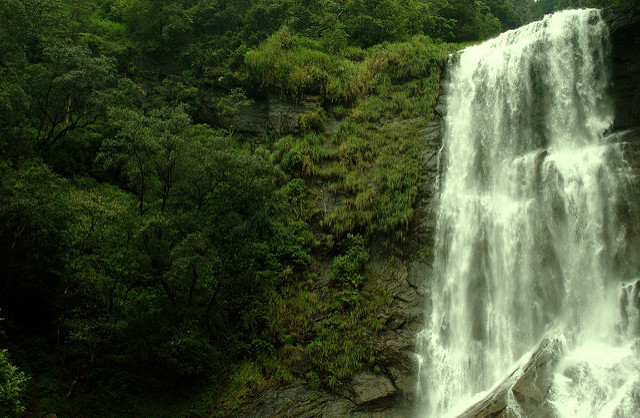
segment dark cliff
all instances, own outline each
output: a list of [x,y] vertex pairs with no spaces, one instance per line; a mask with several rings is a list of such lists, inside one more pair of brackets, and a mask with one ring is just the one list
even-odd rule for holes
[[[640,241],[640,184],[637,180],[640,172],[640,11],[635,9],[619,8],[602,9],[601,16],[609,28],[611,40],[611,97],[613,101],[614,115],[612,130],[609,140],[620,143],[623,150],[624,157],[632,169],[633,180],[627,191],[628,198],[621,209],[626,213],[629,219],[626,239],[632,244],[628,248],[638,248]],[[640,254],[627,253],[623,260],[618,260],[624,275],[633,277],[640,274],[640,266],[629,260],[639,260]]]
[[640,12],[632,9],[604,9],[601,14],[610,31],[612,50],[612,96],[614,100],[615,116],[613,129],[618,130],[640,127]]

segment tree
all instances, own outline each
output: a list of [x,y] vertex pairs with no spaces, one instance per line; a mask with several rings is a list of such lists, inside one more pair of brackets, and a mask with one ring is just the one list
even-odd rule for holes
[[138,198],[138,207],[140,216],[144,215],[155,185],[153,174],[153,164],[152,159],[158,147],[157,141],[147,122],[145,115],[140,111],[124,108],[114,108],[109,112],[109,117],[118,134],[113,138],[107,139],[103,142],[101,150],[97,157],[98,162],[102,165],[104,169],[119,172],[126,181],[126,187]]
[[0,17],[3,23],[0,29],[0,127],[4,127],[8,121],[15,117],[11,113],[18,111],[20,106],[24,105],[25,95],[23,88],[23,73],[26,62],[24,39],[27,20],[25,9],[22,3],[18,0],[0,0]]
[[485,3],[488,7],[491,14],[497,18],[500,22],[502,32],[509,29],[514,29],[520,26],[524,22],[516,12],[510,0],[492,0]]
[[77,385],[92,372],[93,365],[103,363],[105,355],[111,354],[109,344],[115,340],[122,329],[130,325],[125,312],[130,304],[131,295],[141,284],[140,272],[137,268],[137,261],[141,258],[133,247],[133,234],[136,216],[133,203],[126,193],[114,186],[102,185],[90,179],[79,179],[69,194],[69,205],[74,213],[74,221],[69,230],[70,245],[65,277],[56,311],[57,319],[56,342],[57,353],[63,367],[73,372],[73,377],[66,392],[67,399],[72,396]]
[[189,116],[185,113],[182,106],[174,108],[166,108],[152,109],[147,116],[142,111],[123,108],[113,108],[110,113],[110,121],[118,130],[117,137],[105,140],[98,159],[106,169],[119,169],[127,180],[127,185],[138,198],[140,215],[144,214],[155,198],[159,198],[161,212],[165,211],[167,203],[177,179],[179,165],[184,152],[185,143],[190,134],[192,127]]
[[4,349],[0,349],[0,413],[4,416],[18,416],[25,412],[25,408],[23,404],[23,400],[27,379],[26,375],[10,362],[8,350]]
[[24,90],[25,86],[25,80],[24,71],[27,63],[24,38],[26,38],[27,16],[23,4],[18,0],[0,0],[0,18],[2,22],[0,26],[0,156],[12,156],[23,151],[24,146],[20,146],[20,141],[15,139],[24,121],[25,111],[27,107],[27,97]]
[[114,60],[105,56],[92,57],[89,51],[84,47],[64,42],[54,42],[43,50],[43,62],[30,65],[27,69],[29,77],[29,92],[32,97],[31,112],[32,127],[38,144],[45,149],[58,141],[71,131],[89,126],[104,118],[109,107],[118,94],[118,86]]
[[6,316],[14,322],[29,329],[49,329],[58,300],[68,258],[70,241],[69,229],[74,217],[69,207],[67,184],[57,176],[46,166],[40,163],[32,163],[16,168],[0,163],[0,252],[0,257],[3,261],[0,265],[0,306]]
[[221,116],[228,121],[227,125],[229,126],[229,135],[233,135],[235,121],[241,111],[247,108],[253,104],[253,100],[248,99],[243,89],[238,87],[233,89],[226,95],[219,98],[217,102],[217,107]]
[[351,41],[357,45],[363,47],[369,47],[385,41],[400,40],[404,37],[408,36],[408,32],[400,18],[402,14],[402,10],[397,3],[391,0],[374,1],[358,0],[353,0],[345,3],[344,13],[341,17],[345,24],[345,29],[349,36]]

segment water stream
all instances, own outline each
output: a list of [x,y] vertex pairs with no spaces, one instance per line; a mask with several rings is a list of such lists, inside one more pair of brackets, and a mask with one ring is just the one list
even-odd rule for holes
[[546,333],[565,341],[565,354],[557,369],[549,401],[559,416],[625,416],[634,405],[632,400],[640,370],[633,343],[638,327],[638,291],[632,281],[623,289],[626,250],[625,196],[632,177],[618,144],[606,135],[613,122],[613,105],[608,96],[610,47],[608,32],[596,9],[557,13],[459,53],[453,65],[447,97],[447,106],[435,258],[436,277],[430,292],[432,299],[426,327],[418,337],[420,370],[418,389],[425,417],[454,415],[469,405],[475,395],[496,385]]

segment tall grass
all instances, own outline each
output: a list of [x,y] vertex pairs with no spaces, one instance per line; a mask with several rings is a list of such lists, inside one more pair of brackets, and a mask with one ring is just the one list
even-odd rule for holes
[[[284,384],[303,377],[311,387],[337,391],[356,373],[365,369],[377,370],[384,361],[382,349],[375,344],[375,336],[385,329],[383,310],[394,301],[391,292],[376,286],[376,280],[367,269],[368,252],[367,243],[378,237],[395,249],[403,247],[415,214],[424,174],[420,158],[425,144],[422,131],[428,121],[433,119],[442,66],[453,47],[419,35],[403,43],[383,44],[367,49],[347,48],[337,51],[325,49],[325,43],[300,36],[285,27],[245,55],[244,79],[260,87],[296,99],[305,94],[318,94],[322,107],[300,116],[301,133],[280,138],[273,143],[271,159],[286,175],[283,190],[291,209],[289,225],[304,244],[327,257],[333,257],[333,264],[324,281],[315,273],[285,268],[280,289],[272,293],[263,338],[273,344],[275,350],[259,356],[260,374],[270,384]],[[322,125],[330,113],[341,121],[335,134],[324,133]],[[249,380],[256,388],[260,386],[257,372]],[[360,234],[361,238],[354,239],[351,234]]]
[[434,72],[439,73],[439,66],[446,58],[451,48],[448,44],[436,43],[426,36],[414,36],[408,42],[378,45],[365,51],[354,48],[349,48],[335,54],[325,51],[322,43],[296,34],[287,27],[283,27],[259,46],[246,54],[244,78],[264,88],[270,88],[289,96],[297,97],[305,93],[320,93],[326,101],[334,103],[350,103],[371,93],[376,86],[384,82],[399,83],[414,79],[428,77]]

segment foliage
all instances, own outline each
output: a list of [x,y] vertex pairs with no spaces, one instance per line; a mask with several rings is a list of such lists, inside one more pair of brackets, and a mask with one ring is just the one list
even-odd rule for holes
[[301,139],[290,135],[278,139],[274,145],[274,152],[272,155],[274,162],[278,162],[284,171],[292,176],[303,177],[312,177],[321,175],[318,163],[324,159],[330,157],[323,148],[324,136],[312,133],[304,135]]
[[229,94],[218,99],[217,105],[220,115],[230,121],[228,124],[230,132],[232,133],[234,128],[233,121],[238,115],[243,110],[250,106],[254,101],[246,97],[246,94],[242,88],[237,87],[231,90]]
[[380,358],[380,348],[375,346],[374,336],[383,329],[384,320],[377,316],[381,309],[390,303],[392,299],[390,293],[380,289],[366,288],[360,291],[335,289],[325,308],[328,316],[326,320],[315,324],[316,337],[307,345],[307,354],[312,365],[313,375],[306,377],[312,382],[319,378],[323,386],[332,391],[338,391],[350,377],[367,367],[373,368],[375,364]]
[[73,215],[67,204],[68,198],[67,184],[42,164],[33,161],[17,169],[10,167],[5,163],[0,164],[0,226],[0,256],[4,261],[1,266],[0,283],[3,289],[0,300],[4,315],[15,315],[22,325],[30,327],[50,324],[54,313],[57,295],[62,284],[63,273],[67,260],[67,252],[71,244],[69,228]]
[[259,393],[267,387],[267,382],[263,375],[259,366],[252,362],[245,362],[236,367],[231,375],[226,397],[224,395],[224,402],[220,405],[220,409],[216,411],[209,411],[214,416],[228,416],[237,411],[238,408],[243,405],[253,393]]
[[357,97],[362,97],[372,93],[371,88],[380,82],[382,77],[391,77],[387,82],[396,83],[419,77],[428,77],[439,64],[445,60],[448,52],[447,47],[422,36],[413,37],[409,42],[387,45],[380,45],[366,52],[359,51],[356,59],[351,59],[347,56],[331,56],[322,50],[319,43],[293,34],[288,28],[284,28],[254,50],[249,51],[246,56],[246,64],[251,71],[247,76],[262,87],[276,88],[281,92],[297,96],[303,93],[322,93],[326,99],[333,102],[350,103]]
[[421,167],[418,163],[421,150],[423,146],[419,132],[426,116],[427,120],[433,117],[433,109],[437,97],[442,61],[446,55],[447,46],[428,43],[418,37],[406,43],[383,45],[372,48],[364,62],[373,78],[369,83],[372,92],[362,96],[351,108],[347,118],[341,124],[333,139],[336,148],[331,157],[335,162],[331,167],[320,171],[318,175],[332,179],[331,192],[343,196],[343,200],[325,215],[320,224],[339,239],[350,233],[359,233],[367,237],[385,235],[390,243],[401,243],[405,239],[419,193]]
[[360,289],[364,282],[364,277],[362,274],[369,258],[369,254],[364,246],[364,241],[362,237],[349,235],[348,238],[349,242],[349,246],[345,254],[335,257],[333,261],[331,275],[332,280],[337,287],[349,291],[356,291]]
[[5,416],[15,416],[23,413],[26,409],[23,403],[24,393],[27,380],[27,376],[10,362],[8,352],[5,348],[0,351],[0,412]]
[[105,56],[92,57],[88,50],[80,46],[57,42],[43,49],[43,62],[31,65],[27,68],[30,92],[33,98],[31,109],[32,128],[36,131],[35,137],[39,144],[51,145],[63,138],[69,131],[88,127],[104,117],[108,106],[115,101],[117,82],[113,60]]
[[527,22],[542,19],[544,15],[560,10],[593,7],[625,7],[640,8],[640,2],[637,0],[540,0],[536,1],[530,0],[512,0],[514,9],[521,17],[523,22]]
[[[380,353],[371,340],[385,326],[379,312],[392,301],[389,292],[374,287],[367,267],[370,244],[376,240],[401,248],[413,218],[421,184],[420,130],[432,116],[443,62],[457,46],[445,42],[480,40],[516,25],[543,5],[512,1],[446,0],[303,0],[230,1],[226,0],[0,0],[0,233],[0,307],[7,319],[6,339],[16,363],[34,377],[31,401],[25,399],[26,374],[16,369],[5,350],[0,350],[1,410],[4,415],[22,414],[24,405],[33,405],[32,416],[50,412],[73,416],[114,415],[233,415],[254,392],[305,377],[314,387],[337,390],[354,372],[377,365]],[[236,133],[237,117],[256,101],[275,93],[296,101],[311,93],[320,99],[297,117],[298,133],[281,137],[250,137]],[[325,132],[325,124],[334,117],[340,121],[336,132]],[[309,266],[332,266],[327,277]],[[218,99],[205,110],[207,93]]]

